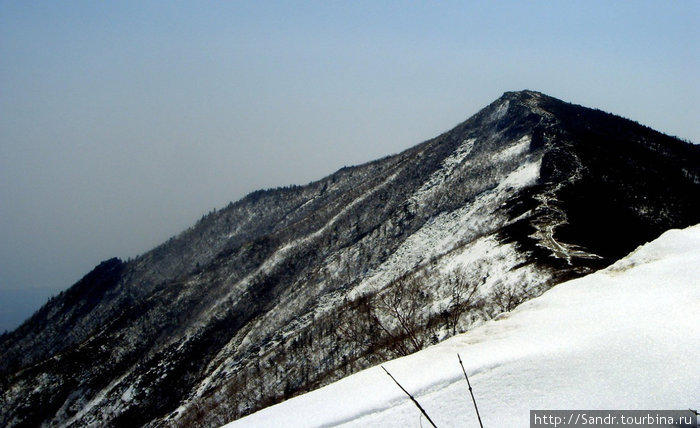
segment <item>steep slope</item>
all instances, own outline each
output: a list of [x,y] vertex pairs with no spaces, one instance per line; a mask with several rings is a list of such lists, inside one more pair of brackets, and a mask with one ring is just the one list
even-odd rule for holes
[[700,149],[626,120],[560,101],[535,92],[508,93],[453,130],[399,154],[356,167],[346,168],[307,186],[257,192],[201,219],[194,227],[132,261],[107,260],[70,289],[55,298],[16,331],[0,338],[1,399],[0,424],[12,426],[75,426],[101,422],[116,426],[153,425],[216,425],[319,386],[386,359],[411,353],[512,308],[560,281],[600,269],[665,230],[700,222],[697,194],[700,187]]
[[[691,374],[700,372],[700,338],[692,333],[700,322],[700,224],[686,229],[670,231],[604,270],[559,285],[514,310],[465,333],[414,354],[383,364],[419,401],[436,425],[442,427],[478,427],[477,418],[457,356],[463,358],[484,426],[529,427],[530,409],[686,409],[697,405],[700,378]],[[365,427],[370,426],[395,427],[418,426],[421,414],[380,368],[376,366],[309,393],[261,411],[231,424],[227,428],[284,426],[289,428],[323,426]]]

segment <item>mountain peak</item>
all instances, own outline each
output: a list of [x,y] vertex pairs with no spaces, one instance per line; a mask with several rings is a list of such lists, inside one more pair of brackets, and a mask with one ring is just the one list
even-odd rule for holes
[[515,99],[525,99],[538,98],[546,95],[540,92],[527,89],[516,91],[508,91],[504,92],[500,98]]
[[533,107],[538,105],[544,101],[554,101],[564,103],[563,101],[557,99],[537,91],[529,90],[525,90],[504,92],[502,96],[497,99],[495,103],[513,102],[521,105]]
[[45,306],[16,331],[0,337],[0,387],[3,391],[0,426],[170,425],[203,426],[230,420],[390,358],[406,355],[510,310],[563,280],[587,274],[608,265],[668,229],[699,223],[700,149],[608,113],[565,103],[536,91],[508,92],[454,129],[399,154],[343,170],[308,185],[254,194],[202,218],[196,225],[149,252],[128,262],[109,260]]

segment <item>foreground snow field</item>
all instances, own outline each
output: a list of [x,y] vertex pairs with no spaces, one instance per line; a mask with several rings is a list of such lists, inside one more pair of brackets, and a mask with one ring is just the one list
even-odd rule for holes
[[[558,285],[541,296],[468,332],[412,355],[383,364],[403,386],[416,397],[438,427],[478,426],[472,402],[457,357],[459,352],[469,375],[484,426],[528,426],[530,409],[671,409],[682,410],[700,405],[700,258],[700,224],[683,230],[671,230],[603,271]],[[390,426],[394,427],[429,426],[424,417],[382,370],[376,366],[309,393],[268,408],[227,425],[233,427]]]

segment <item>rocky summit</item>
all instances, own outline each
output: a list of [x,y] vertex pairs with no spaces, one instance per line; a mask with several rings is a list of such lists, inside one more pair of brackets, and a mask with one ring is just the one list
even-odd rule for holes
[[54,297],[19,328],[0,337],[0,427],[57,426],[217,426],[391,358],[410,354],[512,309],[561,282],[607,266],[667,230],[700,223],[700,147],[611,114],[567,103],[534,91],[508,92],[454,129],[403,152],[359,166],[345,168],[309,185],[258,191],[202,218],[194,226],[145,254],[128,261],[108,259],[67,290]]

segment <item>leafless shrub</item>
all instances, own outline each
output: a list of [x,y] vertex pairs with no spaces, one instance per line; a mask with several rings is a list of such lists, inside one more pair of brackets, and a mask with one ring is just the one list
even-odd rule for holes
[[502,312],[509,312],[514,309],[521,303],[531,297],[531,293],[527,288],[527,283],[522,283],[518,285],[506,285],[501,283],[495,286],[492,293],[491,300],[495,315]]
[[486,276],[483,276],[479,279],[467,275],[464,271],[458,270],[450,274],[447,279],[448,289],[450,293],[450,300],[449,307],[444,311],[443,316],[446,322],[446,326],[453,336],[457,333],[457,329],[462,315],[470,309],[474,298],[478,289],[486,282]]
[[426,341],[421,332],[427,324],[427,317],[424,308],[431,300],[431,296],[425,285],[425,278],[415,275],[401,277],[389,285],[386,291],[376,296],[378,314],[376,320],[380,329],[385,333],[387,337],[393,339],[400,355],[407,355],[423,348]]

